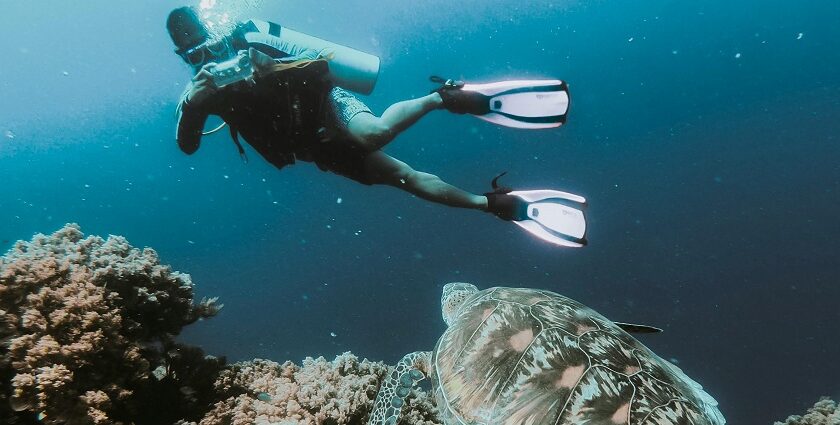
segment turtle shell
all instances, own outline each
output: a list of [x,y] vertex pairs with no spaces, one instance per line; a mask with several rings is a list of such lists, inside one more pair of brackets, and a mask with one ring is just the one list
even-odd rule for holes
[[492,288],[481,291],[467,299],[459,310],[457,317],[440,339],[432,355],[432,379],[443,421],[447,425],[463,423],[535,425],[598,424],[700,424],[720,425],[725,423],[714,399],[677,367],[662,359],[613,323],[593,310],[575,301],[549,291],[513,288]]

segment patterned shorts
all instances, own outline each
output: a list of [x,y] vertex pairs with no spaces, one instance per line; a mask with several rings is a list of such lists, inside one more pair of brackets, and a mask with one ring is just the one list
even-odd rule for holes
[[340,175],[368,185],[372,184],[367,175],[364,164],[369,152],[361,148],[348,134],[348,125],[351,119],[361,112],[371,113],[371,111],[364,103],[345,90],[335,87],[329,93],[327,97],[328,105],[324,125],[327,129],[332,131],[334,135],[330,140],[315,143],[308,149],[311,159],[320,169]]
[[330,128],[341,131],[347,131],[347,127],[351,119],[360,113],[364,112],[371,113],[371,110],[363,102],[347,91],[338,87],[332,88],[327,97],[328,107],[325,125]]

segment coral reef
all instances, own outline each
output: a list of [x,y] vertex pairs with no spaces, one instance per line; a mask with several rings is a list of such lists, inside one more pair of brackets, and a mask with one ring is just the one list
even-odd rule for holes
[[[193,286],[190,277],[161,264],[154,250],[133,248],[122,236],[84,237],[78,226],[70,223],[51,235],[37,235],[29,242],[19,241],[0,261],[0,391],[0,423],[9,425],[50,424],[87,425],[123,424],[234,425],[300,425],[365,424],[382,381],[392,368],[383,363],[360,360],[349,351],[329,361],[321,357],[304,359],[301,365],[259,359],[226,366],[224,360],[205,355],[201,349],[175,343],[174,338],[187,324],[215,315],[221,307],[214,298],[193,302]],[[400,425],[438,425],[440,421],[430,393],[418,388],[410,393],[399,421]],[[774,425],[840,425],[840,404],[824,397],[802,416],[792,416]]]
[[193,305],[193,285],[188,275],[176,272],[161,264],[154,249],[135,249],[122,236],[84,237],[78,225],[70,224],[51,235],[37,235],[29,242],[19,241],[0,261],[0,375],[5,385],[0,391],[0,422],[8,424],[22,423],[79,424],[144,423],[135,419],[146,415],[144,403],[152,403],[171,388],[176,388],[178,406],[173,414],[202,415],[198,405],[205,401],[190,381],[209,388],[224,360],[204,357],[200,350],[179,346],[172,339],[183,327],[199,319],[213,316],[220,307],[213,298]]
[[822,398],[802,416],[795,415],[789,417],[783,422],[775,422],[775,425],[840,425],[840,404],[828,398]]
[[[388,366],[379,362],[361,361],[349,352],[340,355],[330,362],[322,357],[305,359],[300,366],[287,362],[280,364],[265,359],[235,364],[221,374],[216,383],[217,392],[224,398],[197,424],[210,425],[365,424],[380,384],[389,370]],[[425,425],[437,424],[437,412],[429,395],[423,390],[417,389],[409,396],[400,424]]]

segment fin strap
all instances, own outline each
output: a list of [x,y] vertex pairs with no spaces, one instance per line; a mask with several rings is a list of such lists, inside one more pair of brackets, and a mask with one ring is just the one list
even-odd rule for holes
[[504,171],[491,180],[491,186],[493,189],[493,193],[504,194],[511,192],[513,189],[511,188],[502,186],[502,187],[498,186],[498,179],[507,174],[507,171]]
[[436,76],[431,76],[430,81],[434,83],[441,84],[447,88],[462,88],[465,84],[465,82],[457,80],[451,79],[446,79],[442,77]]

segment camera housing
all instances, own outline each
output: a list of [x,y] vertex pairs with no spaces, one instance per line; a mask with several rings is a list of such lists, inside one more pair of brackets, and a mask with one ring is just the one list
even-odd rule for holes
[[243,50],[238,52],[236,56],[229,60],[219,63],[207,69],[211,73],[214,84],[220,88],[245,80],[251,80],[253,77],[253,67],[249,57],[247,51]]

